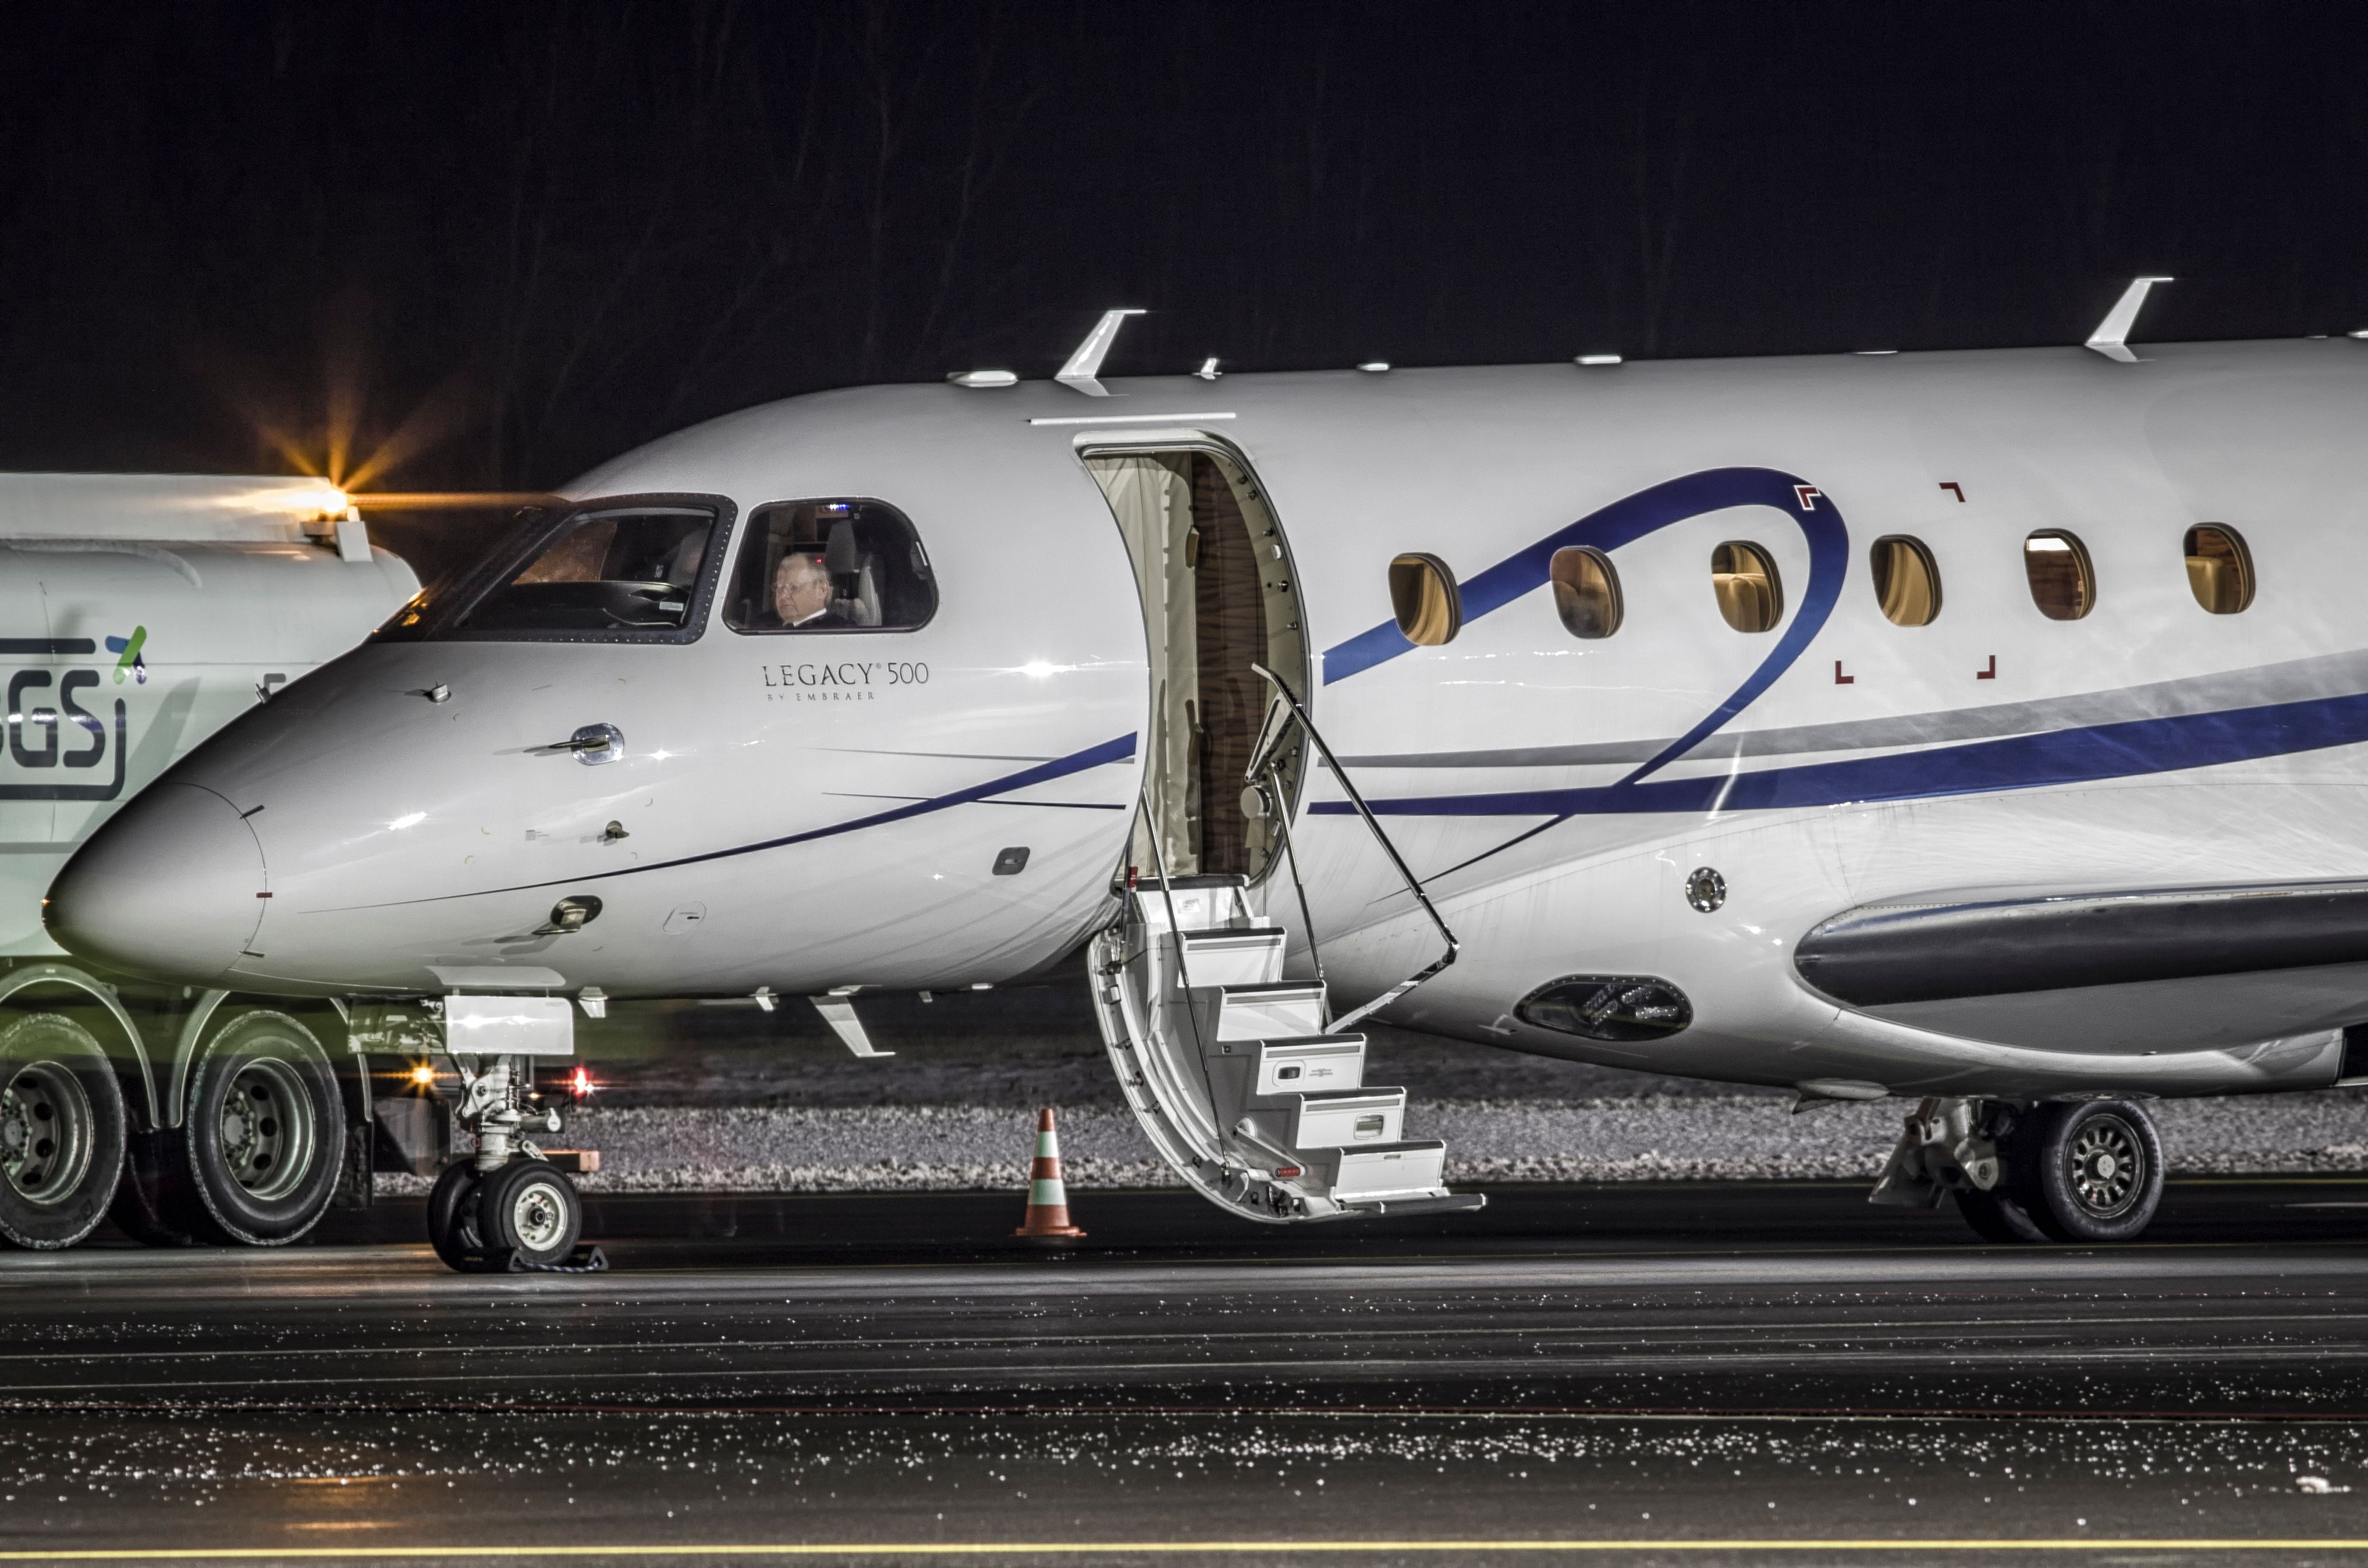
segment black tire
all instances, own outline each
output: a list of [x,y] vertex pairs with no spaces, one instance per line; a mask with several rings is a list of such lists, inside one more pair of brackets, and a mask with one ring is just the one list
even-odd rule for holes
[[495,1266],[479,1226],[477,1201],[481,1181],[472,1157],[464,1157],[446,1165],[431,1190],[427,1207],[427,1236],[439,1259],[450,1268],[462,1272],[484,1272]]
[[570,1177],[543,1160],[516,1159],[494,1172],[480,1185],[477,1208],[479,1225],[489,1248],[536,1264],[564,1264],[580,1239],[584,1215],[582,1201]]
[[211,1239],[212,1228],[190,1181],[188,1154],[180,1128],[131,1133],[128,1140],[122,1172],[108,1213],[117,1226],[141,1244],[156,1246],[189,1246]]
[[18,1018],[0,1033],[0,1237],[21,1247],[47,1250],[69,1246],[86,1237],[106,1218],[123,1161],[129,1119],[114,1066],[91,1033],[61,1014],[36,1014]]
[[1952,1194],[1960,1216],[1984,1241],[1999,1244],[2021,1244],[2050,1241],[2048,1233],[2034,1220],[2027,1209],[2011,1195],[1995,1190],[1962,1189]]
[[303,1235],[316,1224],[336,1191],[342,1170],[346,1120],[342,1095],[326,1051],[305,1026],[280,1012],[255,1011],[238,1017],[215,1033],[202,1049],[191,1073],[183,1131],[188,1174],[205,1216],[222,1240],[258,1245],[282,1245]]
[[2032,1199],[2032,1217],[2055,1240],[2079,1244],[2134,1241],[2154,1219],[2164,1186],[2164,1158],[2158,1135],[2146,1113],[2132,1101],[2099,1100],[2043,1105],[2034,1117],[2026,1188]]

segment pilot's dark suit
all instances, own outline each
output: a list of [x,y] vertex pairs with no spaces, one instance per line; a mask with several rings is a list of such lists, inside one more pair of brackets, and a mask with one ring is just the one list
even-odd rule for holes
[[856,624],[835,608],[827,608],[807,619],[786,627],[787,630],[821,631],[852,628]]

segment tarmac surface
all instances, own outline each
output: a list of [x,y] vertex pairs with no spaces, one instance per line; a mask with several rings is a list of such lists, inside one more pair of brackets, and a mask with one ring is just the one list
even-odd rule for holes
[[592,1213],[613,1269],[597,1275],[453,1276],[416,1242],[416,1202],[335,1215],[312,1244],[274,1251],[149,1252],[121,1244],[0,1256],[0,1556],[20,1559],[758,1561],[791,1554],[868,1561],[1540,1562],[2357,1562],[2368,1550],[2368,1181],[2328,1178],[2175,1181],[2146,1244],[2116,1249],[1998,1248],[1976,1244],[1952,1216],[1869,1209],[1862,1183],[1507,1185],[1484,1213],[1265,1231],[1175,1192],[1098,1193],[1076,1205],[1086,1241],[1046,1253],[1010,1243],[1016,1194],[609,1197]]

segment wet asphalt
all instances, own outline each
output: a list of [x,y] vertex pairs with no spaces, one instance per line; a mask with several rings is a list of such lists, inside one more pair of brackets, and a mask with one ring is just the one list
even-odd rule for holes
[[1012,1243],[1017,1195],[830,1195],[598,1199],[591,1220],[613,1268],[583,1276],[452,1276],[416,1241],[417,1203],[335,1214],[312,1243],[276,1251],[144,1251],[123,1244],[0,1256],[0,1551],[51,1561],[70,1551],[155,1561],[200,1551],[248,1561],[413,1560],[763,1561],[789,1552],[867,1561],[999,1560],[1303,1562],[2356,1562],[2368,1555],[2368,1181],[2254,1179],[2175,1183],[2145,1244],[2106,1250],[1986,1247],[1941,1214],[1871,1210],[1852,1183],[1499,1187],[1484,1214],[1266,1231],[1175,1193],[1076,1193],[1084,1242],[1046,1252]]

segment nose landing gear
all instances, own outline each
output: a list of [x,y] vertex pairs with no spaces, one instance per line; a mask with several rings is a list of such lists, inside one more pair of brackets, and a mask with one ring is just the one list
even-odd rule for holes
[[1965,1098],[1933,1098],[1920,1103],[1872,1198],[1875,1202],[1934,1208],[1948,1198],[1975,1233],[1990,1242],[2097,1244],[2134,1240],[2151,1223],[2162,1194],[2165,1165],[2159,1137],[2143,1108],[2132,1101],[2043,1102],[2033,1105]]
[[[479,1153],[445,1167],[430,1194],[427,1215],[428,1238],[438,1256],[448,1267],[461,1272],[589,1272],[604,1270],[608,1262],[598,1248],[580,1244],[585,1212],[582,1199],[570,1176],[552,1164],[521,1133],[531,1114],[523,1108],[527,1074],[521,1058],[505,1055],[481,1072],[461,1062],[465,1095],[456,1119],[478,1137]],[[556,1112],[539,1113],[546,1130],[558,1131]]]

